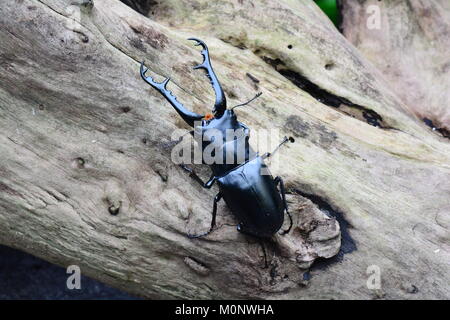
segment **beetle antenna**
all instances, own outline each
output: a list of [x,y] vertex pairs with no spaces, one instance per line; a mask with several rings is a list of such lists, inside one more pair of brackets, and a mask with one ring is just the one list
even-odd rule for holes
[[248,104],[257,98],[262,95],[262,92],[257,93],[252,99],[251,99],[246,102],[235,106],[230,109],[232,110],[237,107],[243,106]]
[[288,142],[294,143],[295,141],[293,137],[284,137],[283,141],[271,152],[267,152],[264,154],[262,156],[263,159],[267,158],[271,156],[283,145]]

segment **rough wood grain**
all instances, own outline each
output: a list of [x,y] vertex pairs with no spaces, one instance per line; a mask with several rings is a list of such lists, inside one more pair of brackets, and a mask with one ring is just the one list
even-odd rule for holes
[[[398,95],[411,110],[421,118],[425,118],[431,120],[436,129],[441,129],[441,133],[450,138],[450,58],[449,54],[450,40],[450,2],[446,0],[425,1],[421,0],[401,0],[379,1],[374,0],[356,1],[342,1],[343,7],[343,32],[347,39],[366,57],[377,67]],[[380,22],[378,26],[369,24],[374,18],[379,18]]]
[[[155,16],[149,20],[118,1],[9,0],[1,3],[0,56],[0,208],[0,242],[26,251],[61,265],[78,264],[85,274],[138,295],[153,298],[449,298],[449,234],[450,148],[447,140],[438,136],[412,115],[369,63],[344,39],[311,1],[222,1],[167,1],[151,9]],[[190,69],[202,56],[185,38],[195,35],[208,43],[215,69],[232,105],[253,96],[258,89],[264,93],[257,105],[239,110],[239,117],[254,130],[279,128],[283,134],[296,136],[296,141],[279,154],[282,164],[273,173],[284,177],[295,222],[293,230],[284,237],[278,235],[267,245],[270,267],[262,270],[262,253],[258,242],[236,232],[236,222],[224,205],[219,206],[218,229],[205,239],[191,240],[184,235],[190,230],[206,230],[215,190],[202,190],[171,162],[171,132],[185,126],[169,105],[139,78],[138,69],[142,58],[157,76],[172,76],[171,90],[187,107],[204,112],[211,108],[214,95],[204,74]],[[368,290],[366,269],[372,264],[381,267],[382,287],[378,290]],[[208,168],[197,167],[206,177]]]

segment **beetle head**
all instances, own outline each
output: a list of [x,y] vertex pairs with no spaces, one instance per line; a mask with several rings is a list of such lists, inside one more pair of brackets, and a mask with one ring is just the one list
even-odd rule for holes
[[214,118],[220,118],[224,115],[227,110],[226,105],[226,101],[224,97],[222,101],[220,104],[215,104],[214,109],[213,107],[212,113],[214,114]]

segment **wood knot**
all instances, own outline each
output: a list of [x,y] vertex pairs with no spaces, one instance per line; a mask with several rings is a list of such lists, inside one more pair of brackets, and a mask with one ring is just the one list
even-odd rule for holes
[[108,208],[108,210],[110,214],[115,216],[116,215],[119,213],[122,203],[122,201],[120,200],[113,200],[109,198],[107,198]]
[[191,257],[185,257],[184,262],[193,270],[197,273],[203,276],[205,276],[209,275],[210,271],[210,269],[202,263]]
[[89,11],[91,11],[94,6],[94,0],[82,0],[80,6],[84,8]]
[[82,158],[80,157],[75,158],[72,162],[72,166],[75,168],[81,169],[85,168],[86,161]]

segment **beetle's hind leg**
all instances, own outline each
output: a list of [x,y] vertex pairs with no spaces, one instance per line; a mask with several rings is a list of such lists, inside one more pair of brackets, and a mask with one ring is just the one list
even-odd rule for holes
[[260,245],[261,245],[264,257],[264,267],[263,267],[264,269],[268,268],[267,257],[266,251],[263,240],[259,240]]
[[281,232],[281,235],[283,235],[287,233],[291,230],[293,223],[292,217],[291,216],[288,210],[288,207],[285,195],[285,190],[283,181],[281,177],[277,176],[274,180],[275,182],[275,186],[280,185],[280,191],[285,210],[290,220],[290,225],[288,229]]
[[244,234],[258,239],[258,241],[261,246],[263,252],[264,260],[264,269],[268,267],[266,250],[264,244],[264,239],[262,238],[257,237],[254,233],[252,233],[245,229],[245,228],[242,222],[237,225],[237,230],[242,233]]
[[216,223],[217,203],[221,200],[222,196],[223,195],[219,192],[215,197],[214,199],[212,215],[211,227],[210,228],[207,232],[197,235],[188,234],[187,236],[190,238],[200,238],[205,236],[212,232],[216,224]]

